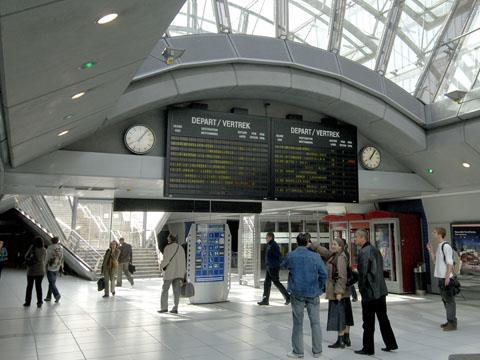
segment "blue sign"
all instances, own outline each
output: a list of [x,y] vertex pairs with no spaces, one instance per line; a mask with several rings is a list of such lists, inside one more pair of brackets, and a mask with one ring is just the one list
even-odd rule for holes
[[195,282],[209,282],[224,281],[225,243],[225,224],[197,224],[197,234],[195,248]]

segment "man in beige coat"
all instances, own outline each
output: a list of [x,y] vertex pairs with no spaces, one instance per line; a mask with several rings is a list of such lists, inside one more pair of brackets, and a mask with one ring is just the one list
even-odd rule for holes
[[174,306],[170,312],[175,314],[178,313],[178,308],[181,286],[186,274],[186,267],[185,252],[183,248],[178,244],[177,239],[174,235],[170,234],[168,238],[168,245],[164,248],[163,259],[159,267],[163,270],[163,284],[161,296],[161,310],[157,311],[160,313],[164,313],[168,311],[168,292],[171,284],[172,285],[174,296]]

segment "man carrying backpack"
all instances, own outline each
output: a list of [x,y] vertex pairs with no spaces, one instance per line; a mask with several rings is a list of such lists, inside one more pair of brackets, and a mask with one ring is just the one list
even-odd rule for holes
[[444,331],[452,331],[457,330],[456,308],[454,287],[453,270],[454,266],[453,255],[453,250],[450,244],[445,240],[446,232],[445,228],[437,227],[432,232],[433,237],[438,244],[436,253],[433,252],[432,244],[430,242],[427,244],[427,248],[435,265],[434,277],[437,278],[441,297],[445,307],[446,311],[447,322],[441,325]]
[[47,251],[46,263],[47,269],[47,277],[49,285],[47,295],[44,301],[51,301],[52,293],[57,304],[61,297],[61,296],[56,286],[56,280],[58,272],[63,263],[63,251],[62,247],[59,243],[58,237],[53,237],[51,240],[52,244],[48,246]]

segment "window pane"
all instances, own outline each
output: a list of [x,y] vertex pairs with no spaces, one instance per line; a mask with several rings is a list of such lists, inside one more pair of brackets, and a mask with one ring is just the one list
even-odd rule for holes
[[112,208],[112,202],[108,201],[94,200],[86,200],[80,199],[78,204],[76,226],[75,230],[93,247],[99,249],[108,249],[110,238],[109,232],[110,224],[110,216]]
[[229,0],[228,3],[232,29],[232,32],[237,33],[274,37],[275,36],[274,21],[274,0],[256,0],[252,1],[236,0]]
[[213,33],[217,32],[215,16],[213,8],[213,4],[211,0],[187,0],[184,5],[171,24],[168,31],[171,36],[177,36],[181,35],[203,33],[208,32]]
[[112,239],[118,240],[119,238],[123,237],[127,243],[131,244],[134,247],[143,247],[143,231],[144,227],[143,221],[144,217],[143,212],[114,212],[112,222]]

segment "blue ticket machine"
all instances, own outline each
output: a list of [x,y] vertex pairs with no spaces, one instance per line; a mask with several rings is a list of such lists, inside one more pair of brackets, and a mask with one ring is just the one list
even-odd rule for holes
[[196,223],[191,226],[188,236],[187,275],[190,281],[194,284],[195,290],[195,296],[190,298],[190,303],[195,304],[210,303],[226,301],[229,293],[230,285],[231,243],[231,236],[229,228],[226,223]]

